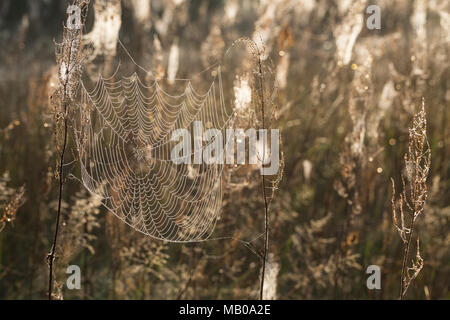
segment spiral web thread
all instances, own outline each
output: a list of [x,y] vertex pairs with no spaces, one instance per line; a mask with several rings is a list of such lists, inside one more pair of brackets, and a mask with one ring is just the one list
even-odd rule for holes
[[[171,159],[171,150],[176,142],[171,141],[172,132],[177,129],[187,129],[192,133],[192,123],[200,120],[205,130],[212,127],[219,130],[224,138],[226,128],[231,126],[234,119],[233,112],[227,112],[224,101],[220,66],[218,66],[216,76],[208,90],[204,94],[196,91],[190,80],[177,80],[184,86],[184,92],[173,96],[162,88],[159,80],[153,80],[145,84],[136,73],[128,77],[116,77],[117,73],[109,78],[99,77],[94,89],[88,90],[83,82],[81,86],[80,122],[75,125],[75,134],[81,167],[81,177],[83,185],[92,193],[100,197],[104,206],[123,221],[135,229],[153,238],[174,242],[188,242],[206,240],[212,234],[220,211],[222,199],[222,178],[223,164],[175,164]],[[209,145],[203,142],[199,151],[192,148],[191,156],[196,152],[202,152]]]

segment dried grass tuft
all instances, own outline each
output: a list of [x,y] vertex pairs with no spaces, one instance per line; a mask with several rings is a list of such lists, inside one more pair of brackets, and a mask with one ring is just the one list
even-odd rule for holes
[[422,100],[422,108],[420,112],[414,115],[412,127],[409,128],[409,144],[408,151],[404,159],[405,163],[404,172],[402,175],[402,183],[403,189],[397,200],[395,194],[395,183],[393,178],[391,178],[393,190],[392,199],[393,223],[403,242],[404,246],[404,252],[401,279],[401,284],[400,299],[404,298],[412,282],[418,275],[423,268],[424,262],[420,254],[419,235],[416,235],[416,255],[412,260],[411,264],[407,264],[410,253],[410,248],[413,241],[414,228],[418,217],[423,213],[428,194],[427,183],[427,179],[431,165],[431,149],[427,137],[427,133],[425,105],[424,100]]

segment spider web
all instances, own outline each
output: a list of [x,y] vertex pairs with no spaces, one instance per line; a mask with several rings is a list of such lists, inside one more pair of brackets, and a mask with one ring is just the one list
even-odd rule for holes
[[[136,72],[127,77],[118,75],[118,71],[109,78],[99,77],[92,90],[82,81],[81,88],[80,119],[75,125],[75,138],[80,159],[82,183],[89,191],[99,197],[106,208],[131,227],[153,238],[174,242],[187,242],[205,240],[209,238],[213,231],[220,212],[223,190],[222,182],[223,164],[174,164],[171,158],[171,153],[174,143],[171,139],[172,131],[179,129],[187,129],[192,132],[192,124],[196,121],[200,121],[204,127],[218,129],[224,137],[225,128],[231,126],[234,119],[234,113],[227,110],[224,100],[220,65],[212,82],[205,92],[197,91],[190,80],[179,79],[174,87],[183,88],[182,92],[169,92],[163,88],[161,80],[142,81]],[[202,152],[208,145],[201,141],[201,150],[192,150],[191,157],[197,152]]]

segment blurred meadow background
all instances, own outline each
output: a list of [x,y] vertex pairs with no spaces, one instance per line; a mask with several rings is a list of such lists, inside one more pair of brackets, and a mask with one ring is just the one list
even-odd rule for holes
[[[420,237],[420,253],[425,265],[408,290],[407,299],[449,299],[450,269],[450,103],[450,3],[446,0],[251,0],[97,0],[91,1],[84,34],[84,78],[113,73],[119,59],[127,60],[122,47],[127,48],[137,63],[160,77],[188,78],[220,61],[235,40],[245,36],[264,44],[263,60],[271,63],[271,74],[277,82],[277,126],[282,132],[284,163],[283,177],[271,201],[269,251],[265,281],[266,297],[274,299],[398,299],[404,246],[392,220],[392,176],[399,192],[405,168],[404,156],[408,149],[409,129],[424,100],[432,163],[427,181],[428,196],[423,214],[418,218],[415,231]],[[249,169],[239,173],[240,178],[227,184],[215,235],[227,235],[228,239],[182,244],[166,242],[146,237],[123,223],[109,212],[73,176],[80,177],[76,148],[70,132],[59,241],[55,261],[55,299],[258,299],[264,226],[264,207],[258,170]],[[0,202],[0,299],[44,299],[47,293],[48,269],[46,258],[52,244],[58,195],[57,121],[51,100],[58,83],[54,41],[61,40],[68,0],[1,0],[0,5]],[[238,101],[248,85],[245,77],[228,76],[227,99]],[[67,265],[79,265],[82,272],[81,290],[68,290],[65,285]],[[366,26],[366,9],[371,3],[381,8],[381,28],[372,30]],[[381,269],[381,290],[369,290],[366,285],[368,265],[378,265]]]

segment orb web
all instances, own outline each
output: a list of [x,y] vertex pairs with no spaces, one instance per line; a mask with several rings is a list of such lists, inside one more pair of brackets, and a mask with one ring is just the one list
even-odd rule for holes
[[[174,93],[164,88],[163,81],[155,80],[145,82],[135,73],[128,77],[118,77],[117,72],[110,78],[100,77],[91,90],[83,82],[81,86],[80,116],[74,127],[81,169],[81,179],[83,184],[90,192],[99,196],[105,207],[120,219],[135,229],[151,237],[172,242],[188,242],[208,239],[212,233],[220,212],[223,188],[222,183],[223,163],[175,164],[171,158],[171,151],[175,142],[171,140],[174,130],[185,129],[192,133],[192,126],[195,121],[200,121],[205,128],[215,128],[224,135],[225,128],[233,125],[233,112],[227,110],[224,100],[220,65],[212,82],[205,92],[197,91],[190,80],[176,80],[176,86],[184,89],[180,92]],[[197,152],[202,152],[208,145],[202,141],[200,150],[192,149],[191,157]]]

